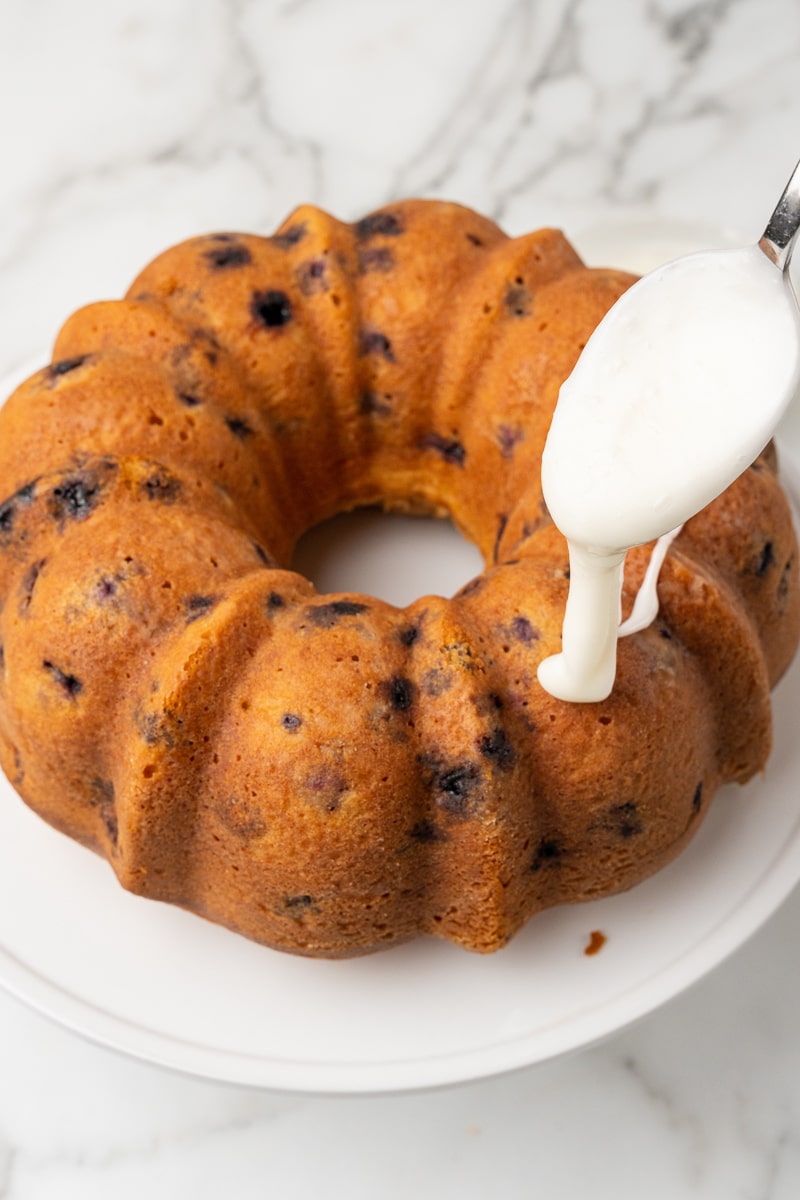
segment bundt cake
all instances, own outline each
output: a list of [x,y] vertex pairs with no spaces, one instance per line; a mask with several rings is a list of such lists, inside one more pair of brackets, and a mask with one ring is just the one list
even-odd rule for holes
[[[273,237],[220,234],[195,238],[161,255],[137,277],[125,300],[84,307],[61,330],[51,363],[17,389],[0,416],[0,750],[4,770],[24,800],[48,822],[107,857],[125,888],[190,909],[269,946],[330,958],[363,953],[428,932],[480,952],[499,949],[537,910],[625,890],[665,864],[690,840],[720,783],[746,780],[763,766],[770,748],[770,686],[787,666],[799,638],[800,596],[793,526],[770,448],[724,494],[685,526],[661,571],[659,619],[620,644],[617,683],[607,702],[558,702],[536,683],[537,664],[558,649],[568,582],[566,545],[542,505],[538,465],[558,391],[595,324],[632,281],[626,273],[586,268],[560,233],[548,229],[511,240],[490,221],[456,204],[409,200],[346,225],[311,207],[299,208]],[[290,564],[302,531],[338,512],[368,505],[450,518],[483,553],[486,570],[450,599],[426,595],[403,610],[361,594],[320,595]],[[628,555],[624,603],[629,606],[648,558],[645,548]]]

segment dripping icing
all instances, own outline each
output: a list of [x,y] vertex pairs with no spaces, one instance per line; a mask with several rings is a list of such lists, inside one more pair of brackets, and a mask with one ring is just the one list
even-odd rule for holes
[[[538,677],[543,687],[564,701],[604,700],[614,687],[617,637],[645,628],[657,613],[657,572],[679,527],[724,490],[763,449],[797,387],[800,370],[800,319],[788,278],[755,246],[729,251],[712,251],[675,260],[644,277],[619,299],[594,332],[560,394],[542,460],[542,487],[547,508],[570,546],[570,588],[564,619],[562,652],[541,662]],[[658,538],[648,572],[630,618],[620,627],[619,610],[626,550]]]

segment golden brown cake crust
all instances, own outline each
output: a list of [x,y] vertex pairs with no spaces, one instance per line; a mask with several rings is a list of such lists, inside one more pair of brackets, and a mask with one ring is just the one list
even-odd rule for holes
[[[557,650],[568,583],[566,546],[548,519],[539,488],[539,461],[559,388],[597,322],[633,279],[620,272],[586,269],[561,234],[550,229],[510,240],[490,221],[458,205],[408,200],[347,226],[309,206],[296,211],[272,238],[225,234],[196,238],[164,253],[138,277],[125,300],[91,305],[72,316],[58,336],[52,363],[17,389],[0,418],[0,759],[15,788],[44,819],[107,856],[124,887],[190,908],[264,944],[329,957],[363,953],[428,932],[482,952],[500,948],[537,910],[626,889],[667,863],[694,834],[719,783],[748,778],[766,762],[770,741],[769,690],[796,650],[800,620],[796,538],[770,450],[680,534],[662,571],[658,622],[620,643],[618,684],[603,704],[564,704],[544,693],[535,679],[539,660]],[[300,533],[335,512],[372,505],[449,516],[482,551],[487,570],[451,600],[427,596],[402,610],[363,594],[320,595],[288,566]],[[646,547],[628,555],[624,603],[629,606],[647,559]]]

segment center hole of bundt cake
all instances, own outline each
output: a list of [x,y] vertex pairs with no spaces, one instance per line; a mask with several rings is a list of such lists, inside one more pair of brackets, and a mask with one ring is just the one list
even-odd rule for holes
[[433,594],[450,597],[484,568],[478,549],[466,540],[449,520],[411,516],[368,508],[338,515],[314,527],[299,539],[292,561],[292,568],[311,580],[319,592],[357,592],[371,595],[398,606],[406,606],[422,595]]

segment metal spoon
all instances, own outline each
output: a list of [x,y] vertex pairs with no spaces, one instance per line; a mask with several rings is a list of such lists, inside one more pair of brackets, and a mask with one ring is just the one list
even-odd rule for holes
[[798,163],[758,243],[759,247],[770,260],[783,272],[787,272],[800,227],[800,163]]
[[[765,446],[800,384],[800,314],[787,270],[800,225],[800,167],[798,163],[757,246],[687,256],[644,277],[619,299],[590,337],[573,372],[562,387],[542,458],[542,487],[550,515],[569,543],[571,573],[561,652],[541,661],[537,675],[544,689],[562,700],[590,702],[606,699],[614,685],[623,563],[626,549],[658,537],[689,519],[734,481]],[[759,256],[759,249],[782,273],[777,277]]]

